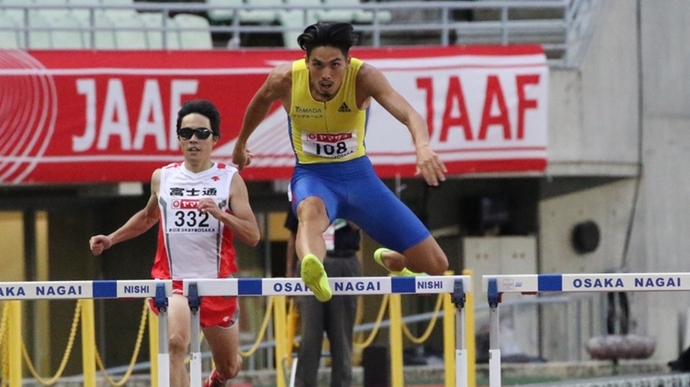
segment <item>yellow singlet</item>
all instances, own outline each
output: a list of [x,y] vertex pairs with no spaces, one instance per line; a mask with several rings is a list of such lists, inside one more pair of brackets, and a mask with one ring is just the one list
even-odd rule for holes
[[367,116],[367,111],[358,109],[356,103],[355,87],[357,74],[362,64],[361,60],[352,58],[339,91],[332,100],[325,102],[316,101],[311,97],[309,82],[309,74],[304,58],[293,62],[292,69],[292,100],[289,115],[289,122],[291,141],[299,164],[329,163],[346,161],[365,155],[364,140]]

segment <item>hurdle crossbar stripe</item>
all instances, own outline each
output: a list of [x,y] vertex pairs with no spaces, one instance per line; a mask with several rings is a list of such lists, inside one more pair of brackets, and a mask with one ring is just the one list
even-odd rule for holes
[[501,373],[501,357],[499,341],[499,305],[501,301],[501,293],[513,293],[534,294],[544,292],[650,292],[673,291],[690,291],[690,273],[586,273],[584,274],[545,274],[523,275],[482,275],[482,289],[487,294],[487,298],[490,308],[490,336],[489,387],[498,387],[502,386]]
[[172,280],[128,280],[114,281],[100,280],[98,281],[68,281],[0,282],[0,301],[11,301],[9,305],[16,305],[16,310],[11,311],[9,328],[9,332],[13,347],[9,347],[13,361],[10,367],[10,386],[15,387],[21,384],[22,372],[20,350],[20,341],[22,336],[21,315],[21,300],[41,300],[72,299],[89,300],[82,307],[82,338],[84,374],[84,385],[95,385],[95,330],[93,318],[94,311],[92,299],[104,299],[108,298],[133,299],[153,297],[160,314],[158,319],[159,329],[159,371],[157,377],[157,386],[162,387],[168,387],[170,383],[169,372],[169,357],[167,331],[167,313],[168,299],[172,294]]
[[[96,280],[94,281],[60,281],[0,282],[0,301],[71,299],[100,299],[117,298],[122,299],[153,298],[159,313],[158,324],[158,362],[157,383],[159,387],[169,387],[170,360],[168,342],[167,315],[168,299],[173,293],[173,280]],[[460,312],[464,306],[464,301],[460,302],[458,296],[472,289],[471,276],[427,276],[405,277],[334,277],[328,279],[334,295],[432,294],[454,293],[454,302]],[[192,289],[197,288],[197,296],[308,296],[313,294],[300,278],[230,278],[226,279],[203,279],[183,280],[184,295],[189,296],[190,284]],[[467,358],[464,340],[459,340],[456,355],[456,387],[467,387]],[[200,384],[200,361],[194,361],[192,365],[193,385]],[[10,376],[21,381],[21,369]],[[14,335],[20,337],[20,328],[16,327]],[[194,342],[194,353],[199,353],[199,347]],[[464,318],[459,318],[455,323],[464,324]],[[200,335],[193,335],[192,340],[198,340]],[[198,326],[199,322],[194,320],[193,325]]]
[[[462,280],[465,289],[469,291],[471,285],[469,276],[426,276],[404,277],[371,277],[334,277],[329,279],[333,295],[431,294],[454,293],[455,280]],[[189,283],[197,283],[199,296],[207,295],[224,296],[268,296],[275,295],[294,296],[313,295],[312,291],[308,288],[300,278],[230,278],[226,279],[202,279],[184,280],[184,295],[188,294]]]
[[495,279],[498,293],[525,293],[548,292],[590,292],[673,291],[690,291],[690,273],[598,273],[596,274],[547,274],[525,275],[483,275],[482,280],[482,290],[487,293],[489,279]]
[[104,280],[94,281],[54,281],[32,282],[0,282],[0,301],[7,300],[34,300],[57,299],[96,299],[119,298],[140,298],[155,297],[157,284],[164,283],[168,295],[172,294],[172,280],[120,280],[116,281]]
[[[328,280],[334,295],[430,294],[453,293],[453,301],[458,309],[459,315],[455,322],[461,326],[458,330],[460,337],[456,344],[456,370],[455,387],[467,387],[467,349],[464,340],[464,312],[465,292],[471,290],[471,276],[427,276],[405,277],[333,277]],[[189,297],[216,296],[278,296],[284,300],[285,296],[314,296],[301,279],[297,278],[228,278],[226,279],[191,279],[183,281],[183,294]],[[279,363],[277,370],[277,387],[285,386],[285,380],[282,374],[283,370]],[[402,375],[392,374],[392,387],[403,387]],[[190,364],[190,373],[197,376],[201,373],[201,364]],[[199,335],[191,335],[191,348],[198,348]],[[285,330],[278,325],[285,319],[284,313],[276,323],[277,334]],[[277,345],[275,357],[282,359],[290,354],[281,353]],[[191,381],[191,387],[197,387],[198,377]],[[391,310],[391,320],[394,312]],[[280,309],[285,310],[284,304]],[[198,324],[198,320],[191,323]],[[392,372],[398,369],[393,367]]]

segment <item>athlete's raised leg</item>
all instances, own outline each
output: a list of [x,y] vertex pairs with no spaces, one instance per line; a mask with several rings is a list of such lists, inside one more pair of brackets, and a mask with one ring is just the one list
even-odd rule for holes
[[295,245],[296,251],[301,263],[301,276],[306,285],[312,290],[316,298],[320,301],[325,302],[331,299],[332,294],[325,270],[323,266],[323,261],[326,255],[326,246],[322,235],[330,223],[324,201],[315,196],[311,196],[304,199],[298,204],[296,213],[299,221]]
[[448,261],[445,254],[433,237],[430,235],[417,244],[405,250],[402,254],[393,250],[381,249],[376,252],[379,257],[376,262],[382,262],[382,265],[390,271],[402,275],[414,275],[417,273],[425,273],[431,275],[441,275],[448,269]]
[[419,219],[375,174],[373,173],[354,184],[349,185],[347,193],[348,202],[344,206],[345,217],[359,226],[373,239],[388,249],[377,250],[374,257],[375,261],[396,275],[414,275],[418,273],[426,273],[432,275],[441,275],[447,270],[448,262],[445,254],[427,228]]
[[329,220],[324,201],[318,197],[314,196],[310,196],[301,201],[297,206],[296,213],[299,223],[295,243],[298,256],[301,258],[310,253],[316,255],[322,262],[326,254],[326,246],[322,236],[323,232],[325,232],[329,225]]
[[392,274],[398,276],[411,276],[424,275],[427,273],[422,273],[414,272],[405,267],[405,257],[401,254],[395,251],[383,247],[378,249],[374,253],[374,261]]

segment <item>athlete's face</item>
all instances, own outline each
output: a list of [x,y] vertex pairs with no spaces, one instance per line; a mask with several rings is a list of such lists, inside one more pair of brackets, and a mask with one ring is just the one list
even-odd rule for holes
[[[211,130],[210,120],[206,117],[197,113],[190,113],[182,118],[180,125],[180,132],[178,132],[178,139],[180,147],[186,160],[196,162],[203,161],[210,158],[211,152],[214,145],[217,141],[217,137],[210,135],[206,139],[198,137],[205,137],[201,133],[205,132],[203,129]],[[191,137],[187,138],[179,133],[185,131],[184,135],[189,135],[189,131],[184,129],[192,129]],[[200,132],[196,129],[202,129]]]
[[315,47],[306,59],[308,69],[310,76],[310,87],[312,96],[319,101],[327,101],[333,98],[337,93],[341,86],[350,61],[350,57],[345,57],[341,51],[337,48],[328,46]]

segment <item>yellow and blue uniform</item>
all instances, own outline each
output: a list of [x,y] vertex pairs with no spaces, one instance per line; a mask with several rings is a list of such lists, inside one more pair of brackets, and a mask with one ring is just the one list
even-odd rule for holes
[[307,164],[341,162],[358,158],[365,154],[364,141],[368,110],[361,110],[357,108],[355,92],[355,86],[357,73],[362,65],[361,61],[353,58],[350,64],[340,89],[334,98],[326,102],[317,101],[312,98],[309,87],[309,73],[304,60],[299,60],[293,63],[292,71],[293,83],[289,116],[290,137],[297,159],[297,164]]
[[356,224],[377,242],[388,248],[402,252],[424,240],[430,233],[409,208],[402,203],[378,177],[365,151],[365,137],[369,109],[361,110],[357,106],[355,89],[357,74],[363,62],[352,57],[338,93],[331,100],[324,102],[314,100],[310,93],[309,72],[304,58],[292,63],[292,92],[289,113],[289,134],[297,162],[291,182],[293,208],[296,209],[300,201],[313,195],[323,199],[331,223],[337,218],[348,219]]

